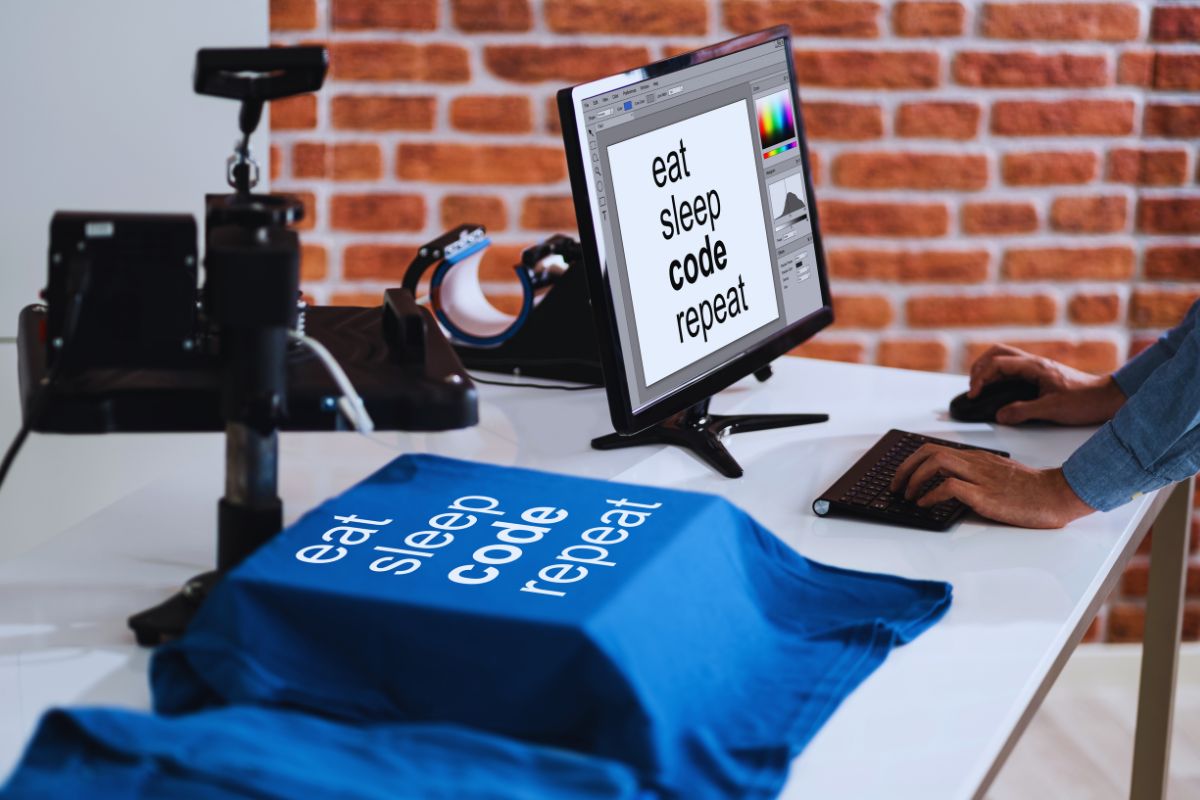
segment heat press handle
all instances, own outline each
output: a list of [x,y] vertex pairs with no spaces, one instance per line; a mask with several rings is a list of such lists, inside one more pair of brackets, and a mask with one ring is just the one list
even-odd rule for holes
[[328,52],[321,45],[283,48],[206,48],[198,50],[194,75],[194,89],[198,94],[242,100],[251,99],[266,101],[319,90],[323,84],[328,65]]
[[316,91],[322,87],[328,64],[328,53],[323,46],[308,46],[287,48],[263,48],[199,49],[194,74],[194,89],[199,94],[241,100],[242,104],[239,120],[240,129],[246,137],[255,130],[260,120],[264,102],[294,95]]

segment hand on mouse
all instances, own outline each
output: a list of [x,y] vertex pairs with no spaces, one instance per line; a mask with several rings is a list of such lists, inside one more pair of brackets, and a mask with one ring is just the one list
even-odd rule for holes
[[1039,396],[1034,400],[1011,403],[997,411],[996,420],[1004,424],[1015,424],[1034,419],[1070,425],[1085,425],[1101,423],[1111,418],[1127,399],[1111,376],[1098,376],[1075,369],[1048,358],[1038,356],[1008,345],[998,344],[991,347],[971,365],[969,396],[975,398],[986,384],[1008,378],[1021,378],[1038,384]]
[[[1063,475],[1061,468],[1036,469],[990,452],[975,450],[961,450],[926,443],[898,467],[891,485],[893,493],[903,489],[907,499],[915,499],[918,506],[927,507],[955,497],[980,515],[1002,523],[1031,528],[1059,528],[1094,511],[1075,494]],[[939,475],[945,479],[923,495],[916,496],[921,486]]]

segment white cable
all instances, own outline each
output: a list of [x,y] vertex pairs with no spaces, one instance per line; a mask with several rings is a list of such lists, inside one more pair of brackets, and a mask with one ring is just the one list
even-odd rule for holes
[[304,345],[318,357],[334,380],[342,394],[337,403],[339,409],[356,430],[362,433],[371,433],[375,429],[373,421],[367,411],[361,397],[356,391],[340,365],[324,345],[315,338],[293,331],[289,331],[289,338]]

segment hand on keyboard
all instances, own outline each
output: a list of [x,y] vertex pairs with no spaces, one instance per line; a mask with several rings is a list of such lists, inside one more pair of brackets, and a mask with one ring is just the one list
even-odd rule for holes
[[935,444],[924,444],[899,464],[887,489],[922,508],[930,508],[954,499],[964,503],[981,515],[997,521],[1028,528],[1059,528],[1094,511],[1074,494],[1060,468],[1036,469],[988,451],[955,449]]
[[[814,512],[820,516],[843,515],[863,517],[891,524],[935,530],[945,530],[966,513],[967,507],[954,497],[920,506],[892,487],[897,468],[924,445],[935,443],[951,448],[969,449],[973,446],[893,429],[880,438],[859,460],[813,503]],[[941,475],[935,474],[919,483],[917,495],[934,490],[944,480]]]

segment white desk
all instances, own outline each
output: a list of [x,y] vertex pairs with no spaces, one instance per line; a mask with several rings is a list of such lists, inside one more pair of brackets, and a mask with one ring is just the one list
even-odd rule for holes
[[[826,424],[733,436],[726,443],[747,471],[743,480],[722,479],[682,450],[657,448],[595,452],[588,440],[609,430],[605,399],[600,391],[572,393],[481,386],[481,425],[447,434],[380,434],[392,447],[351,434],[291,434],[281,437],[281,490],[289,518],[363,477],[401,451],[432,451],[457,457],[722,494],[743,507],[807,557],[843,566],[951,581],[956,597],[947,617],[912,644],[898,649],[840,708],[794,765],[785,798],[971,798],[983,793],[1169,493],[1143,497],[1116,512],[1089,516],[1061,531],[1043,532],[992,526],[974,517],[941,534],[813,516],[810,502],[891,426],[1006,449],[1026,464],[1059,464],[1088,434],[1087,430],[997,428],[952,422],[943,412],[950,397],[965,385],[960,377],[784,358],[768,384],[745,381],[716,398],[714,412],[827,411],[832,419]],[[187,578],[213,565],[215,505],[223,481],[220,436],[31,437],[0,499],[0,519],[24,521],[4,528],[3,539],[42,543],[0,562],[0,774],[7,774],[41,712],[51,704],[109,703],[147,707],[146,654],[134,646],[124,617],[164,598]],[[1155,535],[1155,568],[1172,574],[1151,576],[1165,598],[1152,610],[1148,629],[1167,631],[1146,670],[1158,669],[1156,717],[1144,723],[1150,733],[1168,726],[1177,636],[1182,559],[1157,556],[1171,546],[1183,552],[1184,538]],[[0,361],[0,398],[15,394],[15,372]],[[1138,739],[1150,783],[1162,757]],[[101,509],[89,484],[100,485],[111,504]],[[62,532],[80,513],[94,514]]]

